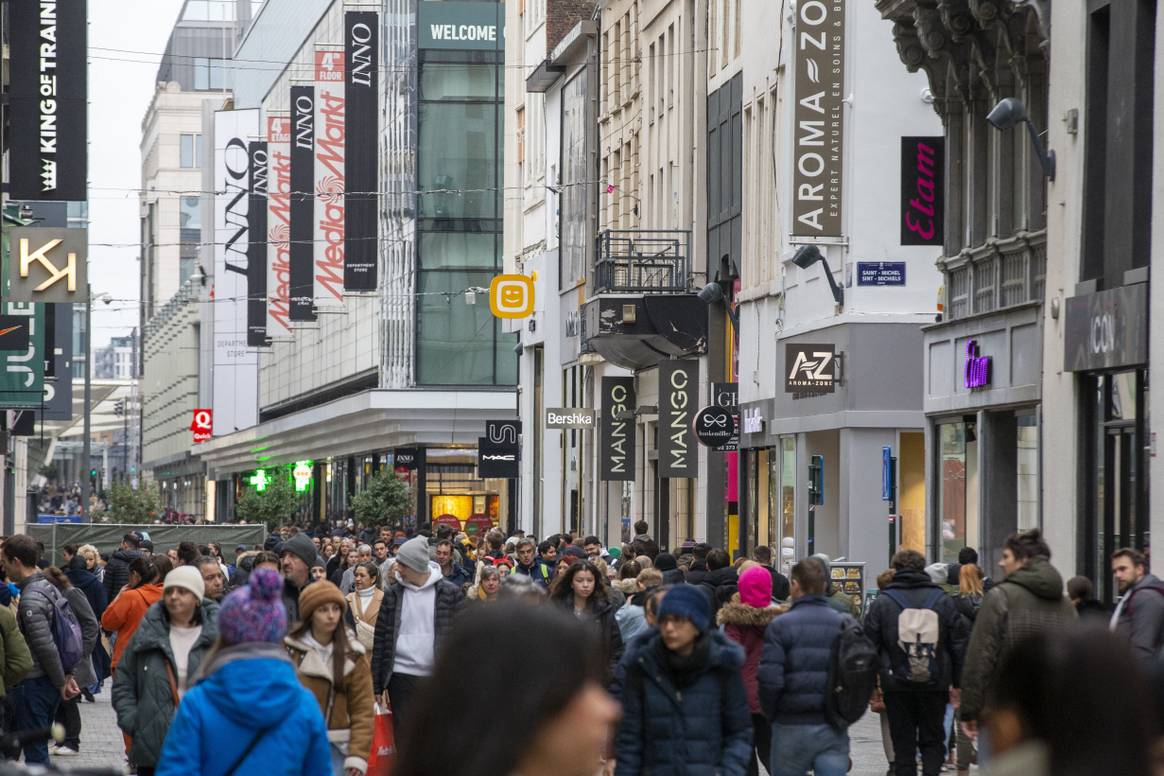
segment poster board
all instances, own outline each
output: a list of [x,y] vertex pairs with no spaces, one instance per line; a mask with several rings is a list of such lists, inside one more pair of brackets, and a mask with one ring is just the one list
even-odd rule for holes
[[855,611],[862,611],[865,601],[865,562],[841,562],[833,562],[830,566],[830,579],[834,586],[839,589],[852,599]]

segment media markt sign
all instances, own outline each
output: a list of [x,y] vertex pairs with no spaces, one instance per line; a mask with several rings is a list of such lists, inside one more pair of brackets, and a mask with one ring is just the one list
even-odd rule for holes
[[419,4],[418,18],[419,38],[419,49],[472,50],[491,50],[502,51],[504,47],[504,7],[501,3],[455,2],[436,2],[432,0],[425,0]]

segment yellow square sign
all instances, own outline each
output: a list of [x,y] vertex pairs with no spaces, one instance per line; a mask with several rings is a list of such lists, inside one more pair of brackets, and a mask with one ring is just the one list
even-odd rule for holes
[[518,274],[503,274],[494,277],[490,285],[489,296],[490,310],[495,317],[507,319],[518,319],[530,316],[534,309],[534,288],[533,279],[527,276]]

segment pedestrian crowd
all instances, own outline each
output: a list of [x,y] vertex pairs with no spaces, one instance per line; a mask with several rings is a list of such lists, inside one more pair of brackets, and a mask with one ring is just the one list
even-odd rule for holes
[[43,763],[82,752],[82,708],[108,681],[129,769],[138,774],[380,774],[391,760],[393,774],[637,775],[642,774],[752,774],[838,776],[851,770],[849,726],[868,711],[879,717],[889,776],[986,773],[998,776],[1118,773],[1139,776],[1164,775],[1164,583],[1150,573],[1144,552],[1122,548],[1109,560],[1119,599],[1110,609],[1095,598],[1092,581],[1078,576],[1064,583],[1038,530],[1015,533],[998,552],[998,579],[991,578],[974,548],[962,548],[956,564],[929,563],[916,550],[900,549],[862,606],[833,583],[829,558],[816,554],[778,571],[766,546],[733,561],[723,549],[689,541],[668,553],[638,523],[632,541],[609,549],[595,536],[507,537],[496,529],[472,538],[442,526],[410,536],[386,528],[355,534],[283,527],[260,548],[237,546],[231,563],[214,544],[156,548],[142,534],[130,533],[107,559],[90,546],[65,545],[60,568],[48,563],[43,545],[27,535],[6,537],[0,550],[6,582],[0,589],[0,690],[4,731],[33,731],[58,719],[66,728],[63,742],[22,741],[24,762]]

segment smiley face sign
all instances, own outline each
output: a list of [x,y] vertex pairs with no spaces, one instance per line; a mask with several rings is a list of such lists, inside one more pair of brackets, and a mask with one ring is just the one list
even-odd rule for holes
[[489,296],[490,310],[495,317],[506,319],[518,319],[530,316],[534,309],[534,290],[533,279],[527,276],[518,274],[503,274],[494,277],[490,285]]

